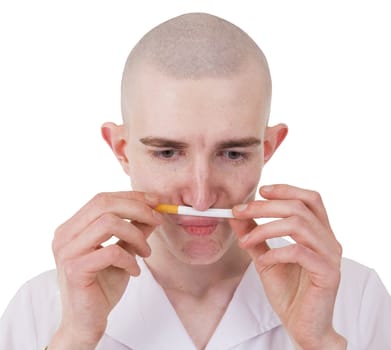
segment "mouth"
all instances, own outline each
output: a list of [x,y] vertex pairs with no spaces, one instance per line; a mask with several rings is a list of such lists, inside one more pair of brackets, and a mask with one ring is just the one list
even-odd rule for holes
[[187,226],[181,225],[186,232],[192,235],[201,236],[207,236],[212,234],[215,230],[217,226],[217,225],[200,226],[190,225],[192,226],[188,225]]
[[192,235],[199,236],[206,236],[210,235],[215,231],[218,224],[222,221],[221,219],[197,217],[184,216],[177,219],[177,224],[183,228],[186,232]]

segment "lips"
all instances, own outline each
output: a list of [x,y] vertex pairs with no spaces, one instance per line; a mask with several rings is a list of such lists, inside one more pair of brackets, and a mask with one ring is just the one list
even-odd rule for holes
[[182,216],[177,219],[177,224],[183,227],[186,232],[192,235],[201,236],[207,236],[212,234],[215,230],[218,224],[222,221],[221,219],[213,218],[194,217],[188,216]]
[[182,226],[186,232],[193,235],[202,236],[206,236],[212,234],[215,230],[217,225],[211,225],[209,226]]

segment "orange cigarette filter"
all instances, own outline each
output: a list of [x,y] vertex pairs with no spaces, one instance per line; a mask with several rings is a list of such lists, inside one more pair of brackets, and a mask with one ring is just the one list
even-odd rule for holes
[[200,211],[188,206],[177,205],[167,204],[160,204],[154,208],[156,210],[163,213],[182,215],[196,216],[207,217],[232,218],[234,217],[232,211],[232,209],[210,208],[204,211]]
[[173,214],[178,214],[178,207],[177,205],[167,204],[160,204],[155,207],[155,209],[156,211],[164,213]]

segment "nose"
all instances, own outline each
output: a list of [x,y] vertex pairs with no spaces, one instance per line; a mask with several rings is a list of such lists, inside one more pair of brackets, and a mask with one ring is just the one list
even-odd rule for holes
[[218,185],[216,179],[216,175],[213,170],[212,167],[207,160],[198,159],[194,161],[189,172],[188,180],[182,191],[182,200],[185,205],[191,206],[197,210],[203,211],[211,207],[216,203],[218,196]]

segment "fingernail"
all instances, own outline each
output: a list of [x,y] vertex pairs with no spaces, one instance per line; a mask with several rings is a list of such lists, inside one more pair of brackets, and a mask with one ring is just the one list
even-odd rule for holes
[[154,194],[150,193],[145,193],[144,196],[146,201],[153,203],[157,202],[158,198],[158,196]]
[[263,192],[271,192],[273,190],[273,186],[271,185],[267,185],[269,186],[263,186],[262,189]]
[[242,204],[238,205],[234,207],[235,211],[241,212],[246,210],[248,208],[248,204]]

